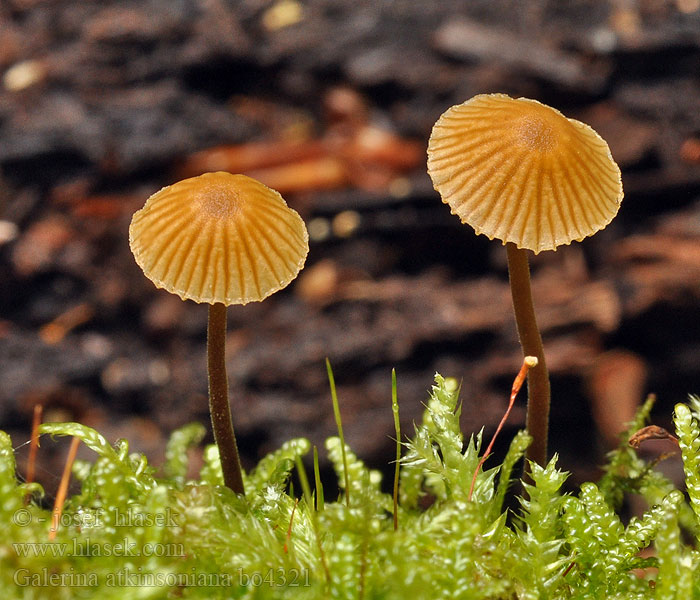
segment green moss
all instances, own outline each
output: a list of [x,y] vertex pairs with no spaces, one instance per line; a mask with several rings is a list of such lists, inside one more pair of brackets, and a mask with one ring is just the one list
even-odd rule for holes
[[[514,482],[512,476],[531,438],[524,432],[516,435],[503,463],[479,473],[471,502],[467,496],[482,445],[480,433],[465,442],[459,427],[459,391],[455,381],[437,376],[422,420],[410,440],[404,440],[400,463],[399,528],[393,529],[393,497],[383,491],[380,473],[369,469],[338,437],[327,440],[326,449],[343,491],[349,486],[349,505],[343,492],[337,501],[316,503],[316,481],[300,475],[304,492],[299,499],[290,492],[290,475],[312,449],[307,439],[292,440],[265,458],[245,477],[246,499],[223,487],[216,448],[205,448],[205,463],[197,478],[189,480],[188,449],[202,440],[203,427],[192,424],[172,434],[161,476],[122,439],[113,447],[98,432],[76,423],[44,424],[41,433],[77,437],[97,454],[94,462],[76,462],[73,476],[80,481],[80,492],[67,500],[56,540],[48,542],[51,511],[25,501],[28,491],[40,498],[41,487],[19,484],[10,437],[0,431],[0,587],[4,598],[182,598],[419,599],[700,598],[697,543],[698,469],[700,454],[697,400],[676,407],[675,418],[686,474],[688,498],[622,441],[599,484],[583,483],[578,494],[561,493],[567,474],[558,467],[556,456],[544,468],[533,463],[527,482]],[[625,525],[616,512],[628,494],[637,494],[649,500],[648,510]],[[523,496],[514,514],[502,508],[512,483]],[[645,404],[629,432],[643,425],[652,405]],[[653,554],[642,558],[640,551],[653,546]]]

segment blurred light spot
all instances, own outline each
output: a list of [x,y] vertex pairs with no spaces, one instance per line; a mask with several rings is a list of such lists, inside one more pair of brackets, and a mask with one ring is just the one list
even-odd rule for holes
[[302,5],[294,0],[280,0],[263,13],[262,22],[264,27],[270,31],[278,30],[295,24],[299,22],[303,19]]
[[129,359],[123,358],[118,358],[113,361],[102,371],[100,379],[103,387],[109,392],[113,392],[121,388],[128,377],[130,371],[133,367],[133,363]]
[[308,303],[323,304],[332,300],[336,292],[339,278],[338,268],[334,262],[328,259],[324,259],[318,263],[306,269],[301,273],[295,289],[296,293]]
[[161,359],[157,359],[150,362],[148,368],[148,373],[150,381],[157,386],[166,384],[170,379],[170,369],[167,363]]
[[309,221],[307,226],[310,239],[313,241],[324,241],[329,237],[331,230],[329,222],[326,218],[318,217]]
[[334,234],[338,237],[348,237],[352,236],[359,226],[361,221],[361,216],[355,211],[349,210],[340,212],[333,218],[331,227]]
[[614,31],[606,27],[598,27],[590,34],[590,41],[595,51],[601,54],[608,54],[614,51],[617,45],[617,36]]
[[88,332],[82,336],[81,343],[83,351],[93,358],[98,359],[105,359],[110,356],[113,350],[113,346],[109,338],[101,334],[93,332]]
[[15,92],[28,88],[44,79],[46,75],[46,69],[42,61],[36,60],[25,60],[14,65],[7,70],[3,77],[3,85],[8,91]]
[[10,221],[0,220],[0,245],[11,242],[17,238],[19,233],[19,230],[16,224]]
[[402,177],[397,177],[390,182],[389,188],[389,192],[392,197],[397,198],[405,198],[409,196],[412,190],[412,186],[411,182],[408,178]]

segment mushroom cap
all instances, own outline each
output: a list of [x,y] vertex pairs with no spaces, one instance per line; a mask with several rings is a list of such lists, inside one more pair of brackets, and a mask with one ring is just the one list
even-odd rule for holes
[[289,284],[303,267],[308,251],[308,234],[303,221],[296,211],[289,208],[279,193],[249,177],[222,172],[214,172],[186,179],[162,189],[151,196],[143,208],[134,214],[129,230],[129,243],[137,263],[156,286],[186,299],[207,303],[240,304],[261,300]]
[[616,215],[623,197],[620,169],[614,161],[606,142],[588,125],[566,117],[556,110],[534,100],[524,98],[514,99],[504,94],[476,95],[463,104],[452,107],[443,113],[433,128],[428,147],[428,171],[436,190],[462,222],[471,225],[477,233],[538,252],[581,240],[606,226]]

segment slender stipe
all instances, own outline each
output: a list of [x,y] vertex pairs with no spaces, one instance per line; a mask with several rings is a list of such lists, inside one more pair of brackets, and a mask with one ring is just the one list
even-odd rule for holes
[[216,444],[219,450],[220,458],[224,480],[224,484],[237,494],[245,494],[242,476],[242,470],[232,420],[228,392],[228,381],[225,362],[226,317],[227,308],[223,303],[209,305],[207,339],[207,354],[209,389],[209,401],[213,432]]
[[527,458],[543,467],[546,463],[550,401],[550,385],[541,336],[537,324],[532,297],[527,250],[518,248],[514,243],[507,243],[508,268],[515,319],[522,349],[525,356],[534,356],[537,360],[537,366],[531,369],[528,375],[528,396],[526,428],[534,440],[527,450]]

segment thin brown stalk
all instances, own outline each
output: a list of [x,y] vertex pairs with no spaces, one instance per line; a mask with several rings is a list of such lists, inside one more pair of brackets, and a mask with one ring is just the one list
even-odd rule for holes
[[514,243],[507,243],[508,268],[513,305],[519,337],[524,356],[534,356],[538,362],[537,366],[531,369],[528,374],[528,397],[526,427],[533,440],[527,451],[528,459],[542,466],[546,464],[549,414],[550,404],[550,385],[542,341],[535,315],[530,282],[530,274],[527,250],[518,248]]
[[212,425],[215,441],[219,451],[220,458],[225,485],[238,494],[244,494],[244,488],[240,460],[232,420],[228,392],[228,381],[225,362],[226,321],[226,306],[220,302],[209,306],[207,340],[207,355],[209,386],[209,402]]

